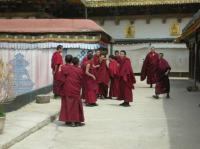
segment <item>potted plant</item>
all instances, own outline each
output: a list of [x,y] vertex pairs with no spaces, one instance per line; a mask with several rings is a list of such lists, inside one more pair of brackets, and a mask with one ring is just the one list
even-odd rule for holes
[[2,134],[4,127],[6,118],[3,108],[3,106],[0,102],[0,134]]
[[8,103],[10,99],[8,97],[11,95],[12,91],[12,86],[13,86],[12,82],[13,78],[12,71],[11,72],[12,69],[9,64],[5,64],[1,58],[0,60],[0,134],[2,133],[4,128],[6,117],[4,110],[4,104]]

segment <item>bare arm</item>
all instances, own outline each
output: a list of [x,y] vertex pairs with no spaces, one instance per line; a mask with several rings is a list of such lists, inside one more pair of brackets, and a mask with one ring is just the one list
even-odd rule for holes
[[169,68],[165,73],[166,76],[169,74],[170,70]]
[[58,71],[59,65],[55,65],[55,68],[52,73],[53,73],[54,76],[57,71]]
[[86,67],[86,75],[90,76],[91,77],[95,80],[96,80],[96,77],[92,74],[89,72],[90,66],[90,64],[87,64]]
[[96,68],[100,67],[100,65],[93,65],[94,68]]

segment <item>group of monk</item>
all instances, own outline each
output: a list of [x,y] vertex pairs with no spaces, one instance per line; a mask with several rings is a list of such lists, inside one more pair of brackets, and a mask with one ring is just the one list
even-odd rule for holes
[[[87,53],[87,55],[83,60],[81,64],[81,67],[84,73],[84,78],[82,94],[82,99],[84,99],[86,104],[86,106],[97,106],[97,98],[103,99],[115,97],[119,100],[123,100],[124,102],[120,104],[120,106],[124,106],[126,107],[131,105],[129,103],[133,101],[132,89],[134,88],[134,83],[136,83],[135,77],[132,68],[130,59],[126,56],[126,51],[116,51],[115,53],[115,57],[114,55],[110,55],[108,60],[106,57],[106,53],[103,52],[99,50],[98,49],[94,55],[93,56],[93,51],[89,50]],[[109,87],[109,91],[108,93],[108,89]]]
[[153,86],[153,84],[157,84],[155,86],[155,95],[153,95],[153,98],[158,99],[159,99],[159,94],[167,94],[166,98],[170,98],[169,94],[170,90],[170,86],[169,75],[171,68],[167,61],[163,58],[164,56],[164,54],[163,53],[159,53],[159,54],[156,52],[154,47],[151,47],[150,51],[147,55],[143,63],[142,69],[141,72],[141,81],[145,80],[147,77],[147,84],[150,84],[151,89]]
[[[62,51],[63,47],[58,44],[56,52],[53,53],[52,60],[53,86],[53,92],[55,97],[60,96],[61,98],[61,109],[59,119],[60,121],[64,121],[66,125],[75,127],[84,125],[83,101],[86,106],[95,107],[93,106],[98,106],[97,101],[98,98],[103,99],[109,98],[111,99],[115,96],[116,100],[120,100],[124,101],[119,105],[121,106],[128,107],[133,100],[133,93],[134,85],[136,82],[135,76],[132,68],[131,61],[126,55],[126,51],[115,51],[115,55],[111,55],[107,58],[107,53],[97,49],[94,55],[92,50],[88,50],[86,55],[83,59],[79,65],[79,59],[69,54],[65,56],[65,65],[63,62]],[[168,75],[171,69],[166,60],[163,59],[163,55],[157,53],[152,49],[145,59],[142,69],[141,76],[141,80],[145,80],[147,76],[147,83],[153,85],[151,84],[156,84],[154,98],[158,99],[160,94],[167,93],[167,97],[169,98],[169,80]]]

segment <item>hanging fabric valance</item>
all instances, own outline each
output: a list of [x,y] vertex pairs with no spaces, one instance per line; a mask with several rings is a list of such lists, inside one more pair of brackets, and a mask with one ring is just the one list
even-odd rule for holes
[[47,49],[56,48],[58,44],[59,45],[63,45],[64,48],[72,48],[89,49],[95,49],[102,48],[100,47],[106,48],[106,45],[105,44],[91,43],[92,44],[88,43],[69,43],[55,42],[39,43],[16,43],[4,42],[0,42],[0,49],[19,49],[23,50],[36,49]]

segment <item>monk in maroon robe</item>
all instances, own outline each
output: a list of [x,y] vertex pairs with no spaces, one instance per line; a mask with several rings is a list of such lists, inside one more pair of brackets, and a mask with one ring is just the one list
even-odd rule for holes
[[100,62],[100,66],[98,70],[97,79],[98,84],[99,88],[99,97],[102,99],[107,98],[108,90],[108,86],[110,78],[109,74],[109,70],[107,66],[106,59],[105,55],[101,55],[100,57],[99,64]]
[[89,54],[87,58],[88,58],[87,64],[86,65],[85,76],[86,86],[85,90],[86,98],[86,106],[97,106],[96,102],[97,100],[98,85],[96,79],[94,71],[95,68],[92,66],[94,66],[93,61],[93,55],[91,54]]
[[134,85],[136,82],[135,76],[133,71],[132,68],[130,59],[126,57],[126,51],[122,50],[121,52],[120,50],[120,55],[121,59],[119,71],[120,81],[119,86],[119,94],[118,99],[120,100],[124,100],[124,102],[119,106],[124,106],[126,107],[131,105],[128,103],[133,101],[133,99],[132,89],[134,89]]
[[95,77],[97,77],[100,64],[100,57],[101,53],[100,50],[97,50],[93,57],[93,65],[94,69]]
[[120,54],[118,50],[116,50],[115,53],[114,58],[115,56],[115,60],[119,63],[121,62]]
[[119,65],[117,61],[116,61],[114,56],[112,55],[110,55],[109,58],[110,63],[109,64],[109,72],[111,81],[110,86],[109,94],[109,98],[116,97],[118,97],[119,91]]
[[[73,127],[85,125],[81,122],[84,122],[83,105],[82,106],[81,95],[81,89],[83,77],[83,73],[81,68],[79,66],[78,68],[79,59],[75,57],[73,60],[71,55],[66,55],[65,59],[66,63],[66,64],[61,67],[60,77],[60,81],[59,79],[61,85],[60,92],[62,98],[61,109],[59,119],[61,121],[63,121],[68,125]],[[73,63],[74,65],[71,64],[71,60]]]
[[56,52],[54,52],[51,60],[51,65],[53,77],[53,90],[54,96],[55,98],[59,95],[59,91],[58,78],[59,80],[58,72],[60,68],[63,63],[62,54],[61,55],[63,47],[64,46],[58,45],[57,48]]
[[[96,50],[95,54],[93,56],[93,69],[94,67],[93,71],[96,78],[98,77],[98,75],[97,77],[99,68],[100,64],[99,61],[101,53],[101,52],[98,48],[98,50]],[[98,88],[97,96],[99,96],[100,92],[99,94],[99,85]]]
[[120,56],[120,54],[118,50],[115,51],[115,56]]
[[83,59],[81,63],[81,67],[84,73],[82,85],[82,99],[86,99],[85,90],[86,87],[85,76],[86,65],[88,60],[87,57],[89,54],[93,54],[93,51],[92,50],[88,50],[87,54]]
[[147,55],[144,61],[141,72],[141,81],[145,80],[147,76],[147,84],[150,84],[150,87],[152,87],[152,85],[156,83],[156,73],[157,69],[156,71],[158,65],[159,57],[158,53],[156,53],[154,48],[151,48],[151,50]]
[[159,94],[163,94],[165,93],[168,95],[165,97],[170,98],[169,94],[170,90],[169,74],[171,69],[171,68],[168,63],[163,57],[163,53],[160,53],[158,66],[157,69],[157,74],[156,72],[157,78],[155,90],[155,95],[152,96],[156,99],[160,98],[159,97]]
[[93,51],[91,50],[89,50],[88,49],[87,54],[83,59],[81,63],[81,67],[84,66],[87,61],[87,57],[89,54],[93,54]]

